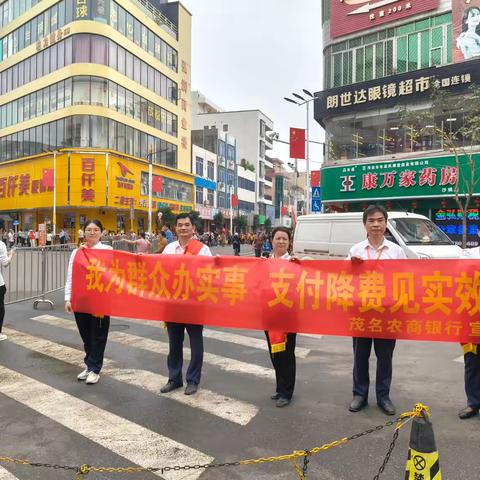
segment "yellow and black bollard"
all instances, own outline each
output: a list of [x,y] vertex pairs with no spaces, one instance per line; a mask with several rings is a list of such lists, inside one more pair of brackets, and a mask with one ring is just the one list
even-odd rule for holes
[[439,456],[436,445],[433,431],[433,427],[428,417],[428,411],[424,410],[421,416],[417,416],[413,418],[412,425],[406,470],[405,480],[441,480],[442,478],[439,461]]

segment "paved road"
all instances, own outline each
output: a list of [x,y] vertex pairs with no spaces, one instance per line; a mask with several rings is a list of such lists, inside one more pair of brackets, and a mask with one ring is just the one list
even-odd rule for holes
[[[351,340],[347,338],[300,336],[295,401],[287,408],[277,409],[269,397],[274,390],[273,375],[262,332],[206,329],[204,374],[198,395],[187,397],[180,391],[165,396],[157,392],[167,378],[166,355],[168,348],[165,332],[155,323],[113,318],[102,381],[94,387],[75,381],[82,366],[82,346],[72,318],[61,310],[61,295],[55,295],[55,311],[34,311],[29,302],[7,306],[6,331],[10,339],[0,343],[0,429],[2,436],[0,455],[24,458],[39,462],[74,465],[83,463],[106,466],[202,464],[268,456],[320,445],[389,421],[375,405],[372,393],[370,406],[363,412],[352,415],[346,408],[351,396]],[[457,419],[456,412],[464,406],[463,365],[455,360],[461,353],[456,344],[409,342],[399,342],[396,351],[392,397],[400,411],[406,411],[419,401],[431,406],[444,479],[474,478],[478,469],[479,417],[464,422]],[[331,480],[371,479],[376,473],[390,442],[393,431],[391,427],[314,457],[309,467],[310,479]],[[296,478],[292,468],[288,463],[201,471],[164,473],[164,479],[251,480]],[[73,479],[72,472],[3,464],[7,470],[0,468],[0,480]],[[382,479],[403,479],[409,433],[407,428],[401,431],[397,447]],[[152,480],[159,477],[149,473],[132,475],[103,474],[94,478]]]

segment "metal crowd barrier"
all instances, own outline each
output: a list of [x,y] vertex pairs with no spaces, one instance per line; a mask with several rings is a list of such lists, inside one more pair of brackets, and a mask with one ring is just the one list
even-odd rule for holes
[[[132,253],[137,253],[136,245],[129,243],[123,239],[113,240],[108,239],[106,240],[102,240],[102,243],[106,244],[111,245],[114,250],[118,250],[125,251]],[[149,240],[151,244],[149,249],[149,253],[155,253],[158,248],[158,244],[159,240],[156,238]]]
[[13,259],[7,267],[2,267],[2,274],[5,280],[7,291],[5,299],[6,305],[32,299],[36,299],[33,305],[35,309],[41,304],[48,304],[53,310],[53,302],[45,298],[46,294],[62,289],[65,285],[69,259],[72,251],[77,246],[74,244],[65,244],[40,247],[20,247],[16,249]]

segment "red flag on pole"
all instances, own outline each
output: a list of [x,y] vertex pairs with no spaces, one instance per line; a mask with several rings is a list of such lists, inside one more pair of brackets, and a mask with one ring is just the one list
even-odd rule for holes
[[320,170],[314,170],[316,171],[311,171],[311,187],[316,187],[320,186]]
[[305,159],[305,129],[290,128],[290,158],[297,159]]
[[152,178],[152,193],[161,193],[162,191],[162,177],[153,175]]
[[233,194],[231,196],[231,201],[232,207],[238,207],[239,203],[238,196],[239,195]]
[[42,183],[44,187],[48,188],[50,187],[54,187],[54,170],[52,169],[43,169],[42,179]]
[[282,206],[281,209],[281,216],[286,216],[287,214],[287,208],[286,206]]

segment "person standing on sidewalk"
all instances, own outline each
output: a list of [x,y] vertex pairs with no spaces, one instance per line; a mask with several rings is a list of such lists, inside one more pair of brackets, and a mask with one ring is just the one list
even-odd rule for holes
[[[5,310],[4,300],[6,292],[6,287],[4,279],[2,274],[0,270],[0,341],[6,340],[8,336],[2,333],[1,334],[4,320]],[[0,242],[0,265],[3,267],[7,267],[10,263],[13,257],[15,250],[13,247],[8,254],[5,242]],[[4,220],[0,218],[0,232],[4,230],[5,222]]]
[[[65,309],[67,313],[74,313],[76,322],[79,332],[84,344],[85,356],[84,361],[87,367],[76,377],[80,381],[84,381],[88,384],[97,384],[100,378],[100,372],[103,365],[104,353],[107,341],[110,323],[110,316],[99,317],[88,313],[73,311],[71,301],[72,281],[73,265],[75,257],[79,249],[75,249],[71,255],[68,267],[65,289]],[[79,248],[104,249],[112,250],[112,246],[103,244],[99,241],[102,235],[103,227],[100,221],[93,219],[85,223],[85,243]]]
[[[169,340],[169,351],[167,362],[169,377],[167,384],[160,389],[161,393],[168,393],[183,386],[182,368],[183,366],[183,345],[185,330],[188,332],[190,341],[191,355],[191,359],[186,374],[187,386],[185,390],[185,395],[192,395],[198,390],[198,386],[200,382],[203,359],[203,325],[197,325],[185,323],[175,323],[166,321]],[[163,251],[162,255],[195,255],[212,256],[210,249],[203,243],[193,238],[195,231],[192,215],[188,213],[181,213],[176,218],[176,231],[178,240],[168,244]]]
[[[354,360],[353,373],[353,398],[349,407],[350,412],[357,412],[363,409],[368,403],[369,377],[369,359],[371,351],[372,343],[377,357],[376,386],[377,403],[381,410],[388,415],[395,415],[395,408],[389,396],[392,376],[392,361],[396,340],[389,339],[353,337]],[[353,262],[358,263],[369,260],[381,261],[391,259],[407,259],[405,252],[396,244],[385,239],[385,234],[387,227],[388,214],[385,208],[379,205],[371,205],[363,212],[363,222],[367,235],[367,239],[354,245],[350,250],[348,258]]]

